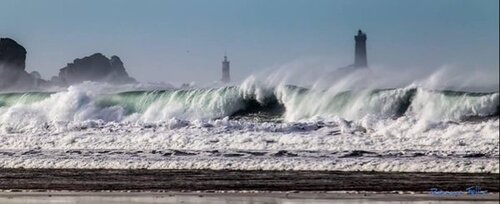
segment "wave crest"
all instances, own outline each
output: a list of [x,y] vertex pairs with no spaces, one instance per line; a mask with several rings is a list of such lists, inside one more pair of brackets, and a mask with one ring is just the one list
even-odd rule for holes
[[385,119],[391,119],[406,116],[419,120],[436,121],[460,121],[475,117],[499,116],[499,93],[482,93],[429,90],[417,87],[411,87],[392,89],[366,89],[334,92],[330,90],[318,90],[286,85],[278,85],[273,87],[260,85],[256,83],[245,83],[238,87],[230,87],[195,89],[173,89],[158,91],[135,91],[115,93],[100,93],[93,88],[86,88],[82,86],[73,86],[62,92],[50,93],[16,93],[0,94],[0,125],[18,130],[33,126],[44,127],[48,124],[78,121],[99,120],[106,122],[155,122],[168,121],[172,119],[191,120],[205,120],[228,117],[254,119],[272,119],[290,122],[305,120],[313,120],[328,119],[340,117],[345,119],[358,121],[368,116]]

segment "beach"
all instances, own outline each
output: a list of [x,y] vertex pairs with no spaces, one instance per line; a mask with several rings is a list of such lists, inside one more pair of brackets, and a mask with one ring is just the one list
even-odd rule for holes
[[276,191],[280,192],[293,191],[361,191],[384,192],[430,192],[432,188],[444,191],[463,191],[472,186],[478,186],[481,191],[494,192],[499,192],[499,174],[485,173],[435,173],[389,172],[371,172],[315,171],[251,171],[229,170],[179,170],[129,169],[5,169],[0,169],[0,189],[7,190],[43,190],[94,191],[224,191]]
[[232,191],[228,192],[181,192],[177,191],[155,192],[85,192],[63,191],[51,191],[49,192],[0,192],[0,203],[7,204],[53,203],[87,204],[116,203],[125,204],[152,203],[175,203],[194,204],[202,203],[206,204],[231,203],[260,204],[264,203],[271,204],[297,204],[307,203],[314,204],[337,203],[344,203],[349,204],[353,203],[362,204],[367,203],[371,204],[394,203],[426,204],[441,203],[452,203],[463,204],[472,202],[488,204],[498,203],[499,193],[492,193],[481,195],[439,196],[423,193],[404,194],[396,193],[353,192],[348,193],[342,192],[255,192],[236,192]]

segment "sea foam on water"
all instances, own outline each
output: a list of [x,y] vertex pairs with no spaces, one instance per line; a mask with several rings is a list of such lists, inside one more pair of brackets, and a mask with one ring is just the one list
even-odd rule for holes
[[[412,84],[402,88],[377,88],[331,89],[308,88],[290,85],[284,83],[268,84],[251,77],[239,86],[181,89],[169,88],[162,90],[110,90],[109,85],[90,83],[72,86],[65,90],[53,92],[11,93],[0,93],[0,149],[9,153],[0,155],[0,166],[34,168],[48,167],[75,168],[179,168],[335,170],[486,172],[498,172],[498,127],[499,92],[472,92],[430,89]],[[415,162],[428,164],[415,166]],[[68,153],[74,151],[88,154]],[[155,152],[164,152],[162,157]],[[122,152],[117,155],[111,151]]]

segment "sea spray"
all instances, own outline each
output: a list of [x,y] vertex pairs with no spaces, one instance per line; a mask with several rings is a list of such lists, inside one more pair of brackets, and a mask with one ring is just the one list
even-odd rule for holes
[[290,122],[315,118],[328,118],[339,117],[349,120],[359,120],[368,115],[373,115],[380,118],[394,118],[405,116],[421,119],[437,121],[458,121],[473,117],[498,116],[499,93],[480,93],[449,91],[435,91],[411,86],[406,88],[390,89],[367,89],[333,92],[329,90],[316,90],[287,85],[280,85],[273,87],[244,84],[240,87],[201,88],[195,89],[177,89],[154,91],[136,91],[106,94],[83,88],[79,86],[72,86],[66,91],[54,93],[40,93],[0,94],[0,125],[21,128],[37,124],[92,120],[101,120],[111,122],[131,121],[152,122],[168,121],[173,118],[185,120],[202,120],[239,116],[252,113],[251,117],[267,116],[272,115],[285,121]]
[[0,93],[0,166],[33,168],[48,167],[75,168],[160,168],[263,169],[400,171],[499,172],[498,161],[498,110],[499,92],[485,93],[433,90],[415,86],[391,89],[331,89],[308,88],[283,84],[271,85],[255,81],[239,86],[208,88],[168,89],[148,91],[123,91],[111,92],[96,85],[83,85],[73,86],[64,91],[44,93]]

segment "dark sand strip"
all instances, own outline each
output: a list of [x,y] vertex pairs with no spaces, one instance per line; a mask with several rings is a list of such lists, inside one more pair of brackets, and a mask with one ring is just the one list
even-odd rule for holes
[[118,170],[102,169],[0,169],[0,189],[23,189],[92,191],[97,190],[134,190],[149,191],[166,190],[170,191],[195,190],[232,190],[285,191],[376,191],[428,191],[432,188],[438,188],[445,191],[465,191],[468,187],[477,186],[490,192],[499,192],[500,178],[499,174],[479,173],[412,173],[390,172],[352,172],[330,171],[249,171],[227,170],[150,170],[140,169],[128,170],[122,169]]

